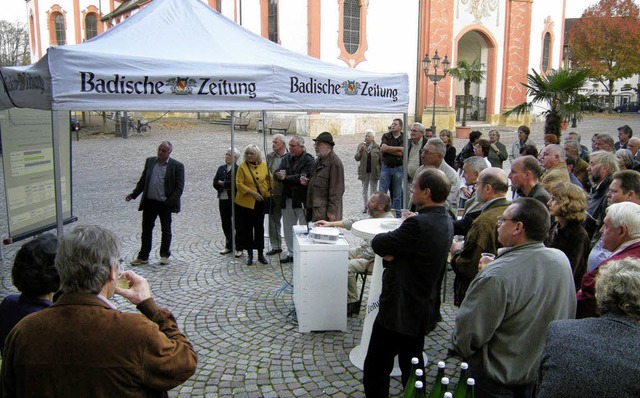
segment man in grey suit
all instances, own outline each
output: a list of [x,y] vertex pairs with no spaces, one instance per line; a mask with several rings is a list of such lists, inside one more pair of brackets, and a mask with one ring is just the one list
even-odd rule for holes
[[144,170],[135,188],[125,199],[128,202],[136,198],[142,193],[139,210],[143,212],[142,223],[141,247],[136,259],[130,263],[134,266],[148,264],[149,256],[152,246],[152,234],[156,218],[160,217],[161,229],[160,264],[165,265],[169,264],[171,237],[172,239],[171,224],[171,213],[178,213],[180,209],[180,200],[184,187],[184,167],[182,163],[170,158],[173,147],[169,141],[164,141],[159,144],[157,157],[150,157],[146,159]]
[[557,397],[569,398],[590,396],[595,397],[613,396],[626,397],[640,397],[640,385],[637,381],[637,372],[640,361],[640,287],[640,261],[636,258],[626,258],[610,262],[601,269],[596,284],[596,298],[601,317],[578,320],[560,320],[551,322],[547,331],[546,344],[542,354],[537,395],[538,398]]

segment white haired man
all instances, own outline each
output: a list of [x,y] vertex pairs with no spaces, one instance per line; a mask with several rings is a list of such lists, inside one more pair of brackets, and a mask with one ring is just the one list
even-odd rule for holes
[[577,293],[577,297],[578,305],[576,317],[580,318],[593,317],[598,316],[595,295],[595,284],[599,270],[609,262],[615,260],[631,257],[640,258],[640,205],[630,202],[623,202],[610,205],[607,210],[601,230],[603,248],[613,253],[609,258],[600,264],[597,268],[583,276],[580,289]]
[[[151,296],[151,291],[146,279],[131,271],[119,274],[120,240],[114,233],[99,226],[78,226],[63,235],[58,246],[55,263],[59,273],[63,294],[51,307],[23,319],[7,337],[1,375],[1,397],[47,397],[106,397],[129,396],[162,397],[171,389],[185,382],[196,371],[197,355],[192,346],[178,328],[175,318],[168,310],[158,307]],[[134,305],[143,315],[118,311],[110,299],[116,292]],[[125,289],[118,287],[119,279],[130,286]]]

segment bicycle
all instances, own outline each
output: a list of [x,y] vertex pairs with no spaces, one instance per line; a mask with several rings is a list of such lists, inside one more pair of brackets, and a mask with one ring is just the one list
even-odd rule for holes
[[135,122],[132,117],[128,117],[128,131],[130,132],[135,131],[138,135],[145,136],[149,136],[151,127],[148,121],[143,119],[137,119]]

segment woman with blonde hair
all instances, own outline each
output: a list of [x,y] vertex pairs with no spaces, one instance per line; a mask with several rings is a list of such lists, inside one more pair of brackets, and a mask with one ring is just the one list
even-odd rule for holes
[[583,189],[569,182],[558,182],[550,188],[551,199],[547,203],[550,213],[556,220],[552,225],[548,236],[544,243],[547,247],[559,249],[568,257],[573,273],[576,290],[580,288],[582,277],[587,269],[587,262],[590,251],[590,240],[587,233],[582,224],[586,217],[587,198]]
[[447,129],[442,129],[439,134],[439,138],[444,142],[446,146],[446,150],[444,158],[445,163],[447,163],[450,167],[454,168],[456,153],[456,149],[454,145],[454,141],[453,136],[451,131]]
[[273,184],[272,177],[268,170],[267,164],[263,160],[262,154],[257,145],[252,144],[245,147],[243,163],[238,168],[236,179],[236,185],[237,189],[235,201],[237,208],[236,232],[238,243],[237,250],[247,250],[246,265],[253,265],[253,250],[258,249],[258,261],[263,264],[269,263],[263,254],[264,246],[264,216],[267,210],[267,200],[270,196]]
[[381,164],[380,147],[375,141],[375,133],[373,129],[366,129],[365,134],[364,141],[358,145],[354,158],[359,163],[358,168],[358,179],[362,181],[362,193],[364,205],[364,209],[363,213],[367,213],[367,204],[371,196],[376,192],[381,169]]

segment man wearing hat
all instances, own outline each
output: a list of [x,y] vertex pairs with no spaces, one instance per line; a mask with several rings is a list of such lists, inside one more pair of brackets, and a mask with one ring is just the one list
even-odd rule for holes
[[317,157],[314,164],[310,178],[301,177],[301,184],[308,185],[307,196],[307,208],[310,214],[308,218],[312,221],[325,220],[332,221],[341,220],[343,216],[342,211],[343,207],[342,200],[345,188],[344,183],[344,170],[342,162],[339,158],[333,151],[334,142],[332,135],[328,132],[323,132],[314,139],[314,146]]

